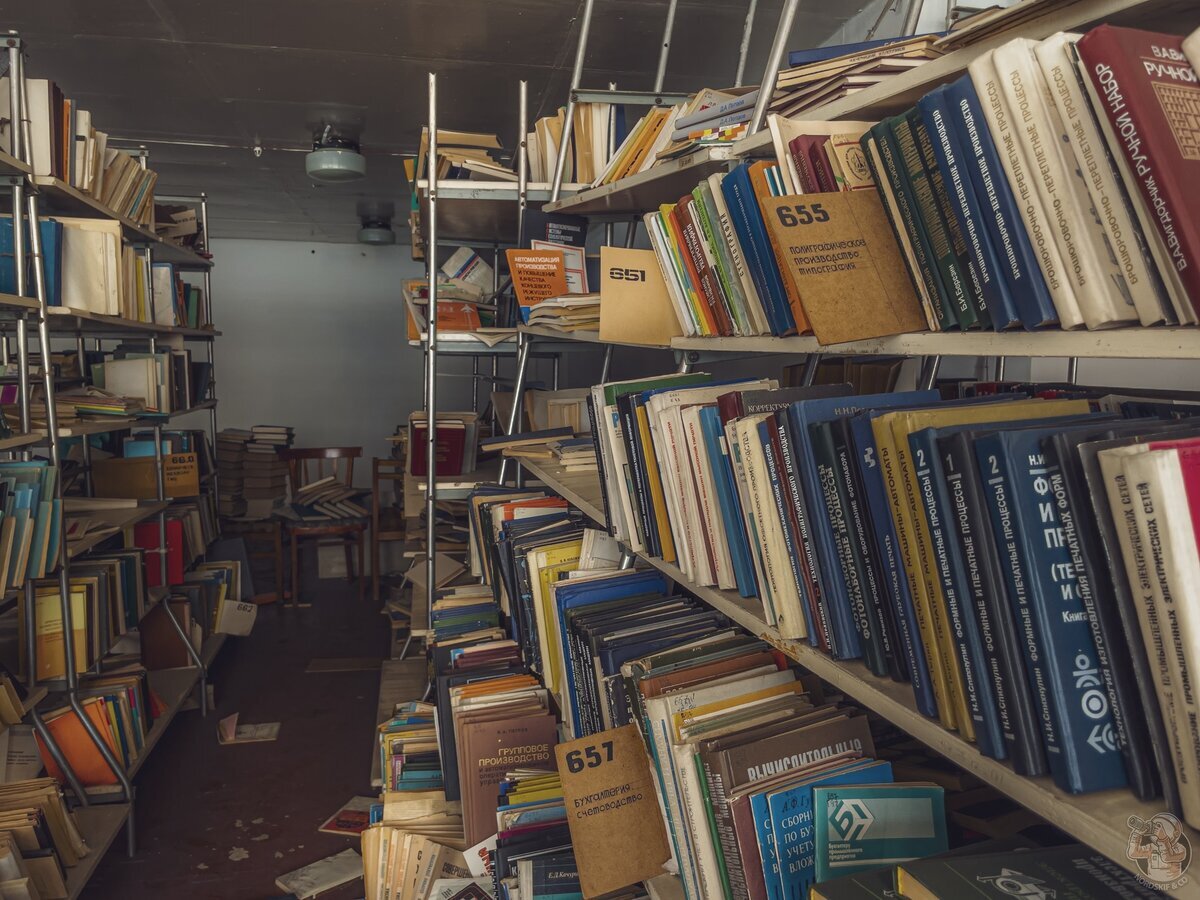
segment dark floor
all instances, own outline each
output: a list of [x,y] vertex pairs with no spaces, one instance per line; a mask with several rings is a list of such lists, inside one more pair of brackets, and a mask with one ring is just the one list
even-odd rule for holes
[[[203,719],[198,711],[181,712],[139,774],[135,810],[139,846],[132,860],[126,856],[123,838],[118,839],[82,894],[88,900],[143,898],[257,900],[281,895],[274,882],[277,876],[350,847],[358,848],[358,840],[318,833],[317,828],[351,796],[372,794],[369,770],[377,706],[379,671],[305,674],[311,658],[386,656],[389,628],[369,596],[359,603],[355,587],[342,580],[312,581],[313,608],[298,610],[271,605],[262,607],[252,635],[227,640],[211,671],[218,706]],[[219,747],[216,720],[235,712],[247,723],[282,722],[278,742]],[[361,880],[322,897],[337,900],[362,897]]]

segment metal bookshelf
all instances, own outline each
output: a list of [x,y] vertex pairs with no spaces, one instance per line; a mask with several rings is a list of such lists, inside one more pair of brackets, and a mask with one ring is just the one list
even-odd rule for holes
[[[13,219],[13,253],[16,295],[0,295],[0,356],[9,363],[10,337],[16,338],[20,433],[0,440],[0,450],[29,460],[32,446],[46,445],[52,465],[61,468],[63,438],[82,436],[84,481],[90,488],[90,446],[85,436],[143,426],[154,430],[157,468],[157,501],[99,514],[111,527],[68,543],[63,518],[58,557],[49,567],[58,581],[64,635],[73,632],[70,586],[71,561],[119,533],[120,528],[158,517],[161,582],[167,584],[165,516],[169,503],[162,481],[162,427],[175,416],[208,410],[212,440],[216,433],[215,377],[208,397],[189,409],[163,416],[122,417],[60,425],[53,400],[56,381],[49,362],[53,338],[73,338],[81,372],[85,372],[85,338],[92,337],[98,350],[105,339],[130,338],[145,340],[153,353],[162,339],[204,342],[210,364],[217,331],[126,320],[79,310],[48,307],[39,228],[25,228],[45,213],[107,219],[121,223],[124,241],[137,249],[148,274],[153,261],[170,262],[179,269],[201,273],[204,281],[204,320],[211,322],[211,259],[169,242],[60,180],[33,176],[25,68],[26,45],[17,32],[7,33],[9,107],[18,126],[11,129],[7,147],[0,151],[0,185],[8,189]],[[81,707],[73,641],[64,641],[65,678],[49,693],[44,685],[31,685],[28,719],[61,769],[77,805],[76,820],[92,852],[66,873],[69,897],[78,897],[105,852],[124,826],[130,855],[135,851],[132,778],[198,682],[201,686],[200,705],[206,707],[206,659],[195,649],[168,605],[164,608],[195,663],[191,668],[150,673],[151,686],[166,702],[166,709],[154,725],[136,763],[127,772],[111,752]],[[117,780],[112,788],[84,789],[44,723],[38,708],[49,695],[72,708]],[[36,326],[46,404],[45,428],[31,428],[29,324]],[[21,639],[29,660],[36,658],[36,616],[26,615]],[[204,245],[209,247],[206,197],[196,198]],[[23,602],[27,611],[35,609],[35,583],[29,578],[23,588]],[[62,500],[62,478],[58,479],[56,499]],[[153,278],[146,278],[153,304]]]
[[[1005,763],[982,756],[976,746],[940,726],[936,719],[927,718],[916,709],[910,685],[872,675],[861,663],[835,660],[804,642],[786,639],[764,621],[759,600],[741,598],[736,591],[724,591],[692,584],[678,567],[652,556],[638,554],[639,559],[667,575],[671,580],[749,631],[775,646],[800,665],[953,762],[1069,834],[1138,875],[1137,863],[1126,856],[1130,833],[1126,821],[1132,814],[1147,819],[1161,810],[1161,806],[1137,800],[1128,790],[1114,790],[1084,795],[1070,795],[1055,787],[1050,779],[1019,776]],[[560,466],[536,460],[524,460],[528,472],[604,528],[606,523],[597,473],[565,472]],[[1200,897],[1200,887],[1195,882],[1180,888],[1178,896]],[[1195,845],[1200,833],[1185,826],[1189,838]]]

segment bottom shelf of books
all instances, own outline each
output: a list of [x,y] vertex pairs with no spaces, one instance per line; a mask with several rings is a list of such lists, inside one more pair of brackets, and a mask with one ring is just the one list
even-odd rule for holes
[[[740,597],[737,592],[694,586],[678,567],[649,555],[638,557],[690,593],[779,650],[807,670],[954,763],[1080,841],[1097,850],[1135,874],[1143,874],[1130,854],[1132,824],[1148,822],[1164,809],[1162,801],[1147,803],[1138,800],[1127,788],[1080,795],[1070,795],[1053,785],[1049,778],[1031,778],[1016,774],[1007,764],[983,756],[977,748],[916,710],[911,685],[872,675],[861,663],[835,660],[804,642],[780,638],[778,630],[765,624],[759,600]],[[553,462],[521,460],[531,476],[565,499],[593,521],[604,525],[603,501],[597,472],[568,471]],[[1200,837],[1194,829],[1178,825],[1193,847]],[[1185,889],[1196,890],[1194,882]]]

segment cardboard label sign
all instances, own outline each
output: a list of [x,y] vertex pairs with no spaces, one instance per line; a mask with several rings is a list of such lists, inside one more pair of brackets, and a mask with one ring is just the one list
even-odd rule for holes
[[675,337],[683,334],[654,251],[602,246],[601,251],[601,297],[600,338],[604,341],[665,347]]
[[564,253],[560,250],[540,250],[508,249],[506,253],[515,293],[520,307],[523,321],[527,321],[531,307],[549,298],[566,295],[568,291]]
[[[98,497],[119,498],[156,499],[157,489],[154,457],[149,457],[115,458],[94,461],[92,465],[94,494]],[[191,497],[199,494],[199,478],[197,457],[196,453],[172,453],[164,456],[162,466],[165,496],[175,498]]]
[[636,726],[628,725],[555,746],[556,757],[583,896],[590,898],[660,875],[664,864],[670,859],[670,850],[646,754]]
[[925,330],[927,323],[877,192],[858,191],[761,198],[764,217],[784,259],[778,260],[781,270],[801,300],[804,312],[819,343],[832,344]]

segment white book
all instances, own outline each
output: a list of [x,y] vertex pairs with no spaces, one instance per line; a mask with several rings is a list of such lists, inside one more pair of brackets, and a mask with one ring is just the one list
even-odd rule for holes
[[108,312],[110,300],[120,300],[116,295],[113,268],[115,262],[111,236],[99,231],[72,227],[63,227],[63,272],[62,291],[63,305],[71,308],[104,314]]
[[752,485],[748,469],[743,457],[735,420],[724,425],[723,451],[727,454],[729,464],[734,474],[740,507],[751,553],[759,597],[767,624],[775,626],[776,620],[771,584],[767,579],[763,556],[763,542],[752,511],[753,500],[757,495],[756,491],[757,481]]
[[747,475],[750,500],[748,515],[754,524],[760,546],[763,569],[772,618],[782,637],[805,637],[807,632],[797,585],[790,571],[781,524],[773,503],[763,447],[758,432],[757,425],[768,417],[765,413],[740,418],[734,425],[743,462]]
[[84,190],[86,186],[88,168],[87,151],[88,140],[91,134],[91,113],[85,110],[76,109],[74,117],[75,123],[75,130],[72,138],[76,143],[74,150],[74,163],[73,170],[70,174],[70,182],[74,187]]
[[709,176],[708,180],[719,220],[717,224],[729,253],[733,269],[740,283],[746,302],[747,309],[755,334],[770,334],[770,326],[764,306],[746,262],[744,254],[732,222],[727,203],[721,189],[725,173],[718,172]]
[[691,833],[687,826],[686,809],[672,748],[673,718],[676,713],[710,703],[726,700],[796,680],[791,669],[780,672],[761,674],[735,681],[726,681],[673,691],[646,701],[646,713],[653,750],[652,760],[659,773],[660,802],[671,838],[675,862],[689,900],[704,900],[705,896],[700,890]]
[[1124,284],[1136,309],[1141,325],[1148,326],[1175,320],[1174,312],[1135,221],[1135,216],[1110,157],[1100,128],[1091,112],[1085,90],[1080,82],[1068,48],[1078,40],[1079,35],[1060,32],[1038,43],[1034,50],[1046,81],[1050,85],[1060,119],[1065,127],[1064,137],[1084,178],[1092,203],[1104,228],[1110,248],[1124,275]]
[[[1138,444],[1102,450],[1096,456],[1103,478],[1103,484],[1119,537],[1120,549],[1140,627],[1140,633],[1154,677],[1154,684],[1169,737],[1176,730],[1171,723],[1181,723],[1189,716],[1178,658],[1166,635],[1160,634],[1159,604],[1155,595],[1155,580],[1146,556],[1147,547],[1144,516],[1139,518],[1138,511],[1141,506],[1135,485],[1131,484],[1125,469],[1126,461],[1148,449],[1148,444]],[[1187,784],[1196,785],[1200,772],[1193,754],[1185,749],[1179,737],[1170,741],[1170,750],[1185,819],[1194,823],[1200,815],[1200,792],[1184,788]],[[1190,714],[1193,721],[1196,711],[1193,706]]]
[[[714,584],[721,590],[737,588],[729,545],[715,490],[713,464],[709,457],[700,422],[700,411],[702,407],[697,405],[684,408],[681,413],[688,464],[699,506],[701,535],[709,552]],[[729,527],[737,527],[737,523],[729,523]]]
[[1197,749],[1200,745],[1200,706],[1189,687],[1195,684],[1196,665],[1200,660],[1200,612],[1194,602],[1200,587],[1200,564],[1185,484],[1177,450],[1150,451],[1140,444],[1139,451],[1123,455],[1120,462],[1141,542],[1131,543],[1136,567],[1128,569],[1132,592],[1157,609],[1148,637],[1165,644],[1171,668],[1171,684],[1180,688],[1174,695],[1174,709],[1162,709],[1176,769],[1187,775],[1177,775],[1184,815],[1189,824],[1200,821],[1196,803],[1200,796],[1196,780],[1200,775]]
[[1200,29],[1196,29],[1182,41],[1182,48],[1193,68],[1200,72]]
[[658,212],[648,212],[643,217],[643,221],[675,310],[681,328],[686,336],[696,336],[699,330],[695,315],[687,296],[687,290],[680,281],[680,273],[677,260],[671,248],[671,242],[665,234]]
[[1066,330],[1082,327],[1085,323],[1074,289],[1053,234],[1054,227],[1047,219],[1035,180],[1040,180],[1030,165],[1024,145],[1024,133],[1020,132],[1004,96],[1003,86],[993,62],[993,51],[976,57],[968,66],[968,72],[980,101],[991,137],[995,143],[1002,167],[1022,213],[1022,219],[1036,253],[1045,282],[1059,317],[1060,327]]
[[[52,156],[53,150],[53,106],[51,94],[51,82],[45,79],[35,79],[25,78],[27,103],[26,114],[30,121],[30,149],[34,176],[49,176],[53,174]],[[6,82],[3,86],[6,100],[8,95],[8,87]]]
[[1146,203],[1138,187],[1138,180],[1120,148],[1122,143],[1104,111],[1105,105],[1073,44],[1068,48],[1072,55],[1079,82],[1083,85],[1095,121],[1099,127],[1121,180],[1127,198],[1141,228],[1140,232],[1155,263],[1178,322],[1182,324],[1195,324],[1200,321],[1189,299],[1181,278],[1173,263],[1171,253],[1159,231],[1155,214]]
[[1111,250],[1106,231],[1092,205],[1087,186],[1073,156],[1065,146],[1070,134],[1061,123],[1051,90],[1033,53],[1037,42],[1019,37],[995,49],[993,59],[1010,110],[1021,126],[1024,145],[1044,208],[1050,212],[1048,220],[1073,286],[1080,310],[1088,329],[1108,327],[1137,321],[1137,312],[1116,259]]

